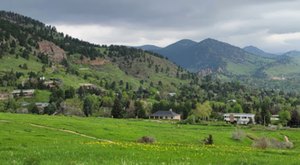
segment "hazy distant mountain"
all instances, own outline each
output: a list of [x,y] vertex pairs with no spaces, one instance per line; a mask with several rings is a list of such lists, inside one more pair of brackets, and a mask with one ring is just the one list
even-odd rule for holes
[[134,47],[137,48],[148,51],[157,50],[162,48],[154,45],[143,45],[141,46]]
[[[196,72],[207,71],[212,72],[216,71],[221,72],[226,72],[235,74],[244,74],[244,72],[248,72],[245,74],[249,74],[261,65],[261,57],[256,55],[251,54],[238,47],[214,39],[208,38],[198,43],[194,41],[185,39],[179,41],[164,48],[155,50],[155,52],[165,56],[174,62],[191,71]],[[238,69],[241,67],[247,68],[249,69]]]
[[253,76],[263,78],[273,78],[277,76],[292,76],[295,74],[300,73],[300,51],[290,51],[281,55],[277,55],[265,52],[257,47],[252,46],[248,46],[242,49],[238,47],[213,39],[209,38],[200,42],[196,42],[191,40],[185,39],[181,40],[163,48],[160,48],[152,45],[144,46],[143,50],[149,50],[167,57],[168,59],[185,68],[193,72],[198,72],[203,74],[216,73],[221,73],[230,76]]
[[291,57],[295,57],[300,56],[300,51],[292,50],[294,51],[290,51],[283,54],[284,55]]
[[257,55],[264,57],[274,57],[277,55],[270,53],[268,53],[256,47],[252,46],[247,46],[242,49],[246,51],[249,53]]

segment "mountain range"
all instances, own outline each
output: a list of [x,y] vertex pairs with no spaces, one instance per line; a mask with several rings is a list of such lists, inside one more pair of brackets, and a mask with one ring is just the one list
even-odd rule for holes
[[254,46],[249,46],[242,48],[220,41],[208,38],[198,42],[187,39],[181,40],[162,48],[157,47],[153,45],[147,47],[145,46],[137,47],[141,49],[154,52],[164,56],[175,63],[190,71],[205,75],[212,73],[216,73],[224,75],[228,77],[237,76],[251,76],[263,78],[273,78],[279,76],[291,76],[300,73],[300,60],[299,62],[300,52],[296,51],[291,51],[279,55],[266,52]]

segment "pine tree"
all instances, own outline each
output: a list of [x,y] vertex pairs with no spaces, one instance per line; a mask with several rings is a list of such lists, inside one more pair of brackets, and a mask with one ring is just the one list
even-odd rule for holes
[[114,100],[114,104],[112,109],[111,114],[113,117],[114,118],[121,118],[123,117],[122,113],[122,109],[121,102],[119,98],[117,98]]

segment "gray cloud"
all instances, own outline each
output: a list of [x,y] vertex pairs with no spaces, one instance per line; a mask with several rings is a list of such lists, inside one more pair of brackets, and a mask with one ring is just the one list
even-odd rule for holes
[[101,44],[123,44],[128,45],[151,44],[157,44],[163,46],[180,39],[185,38],[193,39],[199,41],[207,37],[211,37],[240,46],[254,45],[273,52],[285,51],[289,49],[296,49],[300,41],[300,25],[299,21],[300,13],[298,9],[300,5],[300,1],[296,0],[206,0],[154,0],[150,1],[142,0],[37,0],[11,0],[7,1],[1,0],[1,9],[17,12],[56,26],[65,33],[93,42]]

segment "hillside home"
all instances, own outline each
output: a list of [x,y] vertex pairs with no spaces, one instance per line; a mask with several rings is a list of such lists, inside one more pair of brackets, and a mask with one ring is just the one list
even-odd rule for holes
[[12,93],[13,97],[23,97],[21,96],[28,97],[33,97],[34,95],[35,90],[33,89],[26,89],[22,90],[18,89],[19,90],[14,90]]
[[5,100],[9,99],[10,96],[9,93],[0,93],[0,100]]
[[168,96],[172,97],[176,95],[176,93],[168,93]]
[[90,90],[94,89],[98,89],[98,87],[96,85],[88,83],[84,83],[80,84],[80,87],[84,89]]
[[255,124],[255,114],[238,113],[227,113],[223,115],[224,119],[224,121],[232,123],[243,124]]
[[44,78],[43,83],[44,87],[48,88],[49,89],[57,88],[62,85],[63,81],[62,83],[62,80],[55,78],[49,78],[51,79],[46,81]]
[[152,119],[162,119],[177,120],[181,120],[181,115],[174,112],[170,109],[169,111],[158,111],[154,113],[149,116]]

